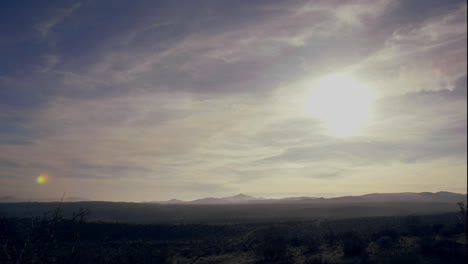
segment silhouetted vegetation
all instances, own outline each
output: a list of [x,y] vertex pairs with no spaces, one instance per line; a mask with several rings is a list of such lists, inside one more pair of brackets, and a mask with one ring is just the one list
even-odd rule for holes
[[270,263],[275,262],[288,263],[290,262],[288,254],[288,245],[287,234],[282,230],[278,228],[270,228],[264,232],[258,235],[259,240],[254,248],[254,250],[260,263]]
[[65,217],[60,207],[40,217],[30,218],[0,218],[0,263],[10,264],[17,263],[156,263],[165,264],[252,263],[296,263],[305,264],[372,263],[397,264],[414,263],[463,263],[467,260],[466,219],[466,206],[460,205],[459,213],[420,216],[359,218],[336,220],[292,221],[221,224],[137,224],[98,222],[91,222],[87,220],[92,212],[84,209],[79,209]]
[[341,236],[343,252],[345,256],[358,256],[362,254],[365,250],[367,246],[367,244],[361,236],[361,235],[356,232],[352,231],[348,231],[350,232],[343,233]]

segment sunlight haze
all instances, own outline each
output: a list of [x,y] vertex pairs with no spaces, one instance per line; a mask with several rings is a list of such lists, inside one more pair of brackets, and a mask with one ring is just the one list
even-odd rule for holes
[[399,1],[395,0],[329,1],[67,1],[7,1],[0,10],[0,183],[0,195],[32,200],[59,199],[64,195],[85,200],[120,201],[161,201],[175,198],[185,200],[207,197],[228,197],[239,193],[268,198],[304,196],[319,197],[395,192],[467,192],[467,1]]

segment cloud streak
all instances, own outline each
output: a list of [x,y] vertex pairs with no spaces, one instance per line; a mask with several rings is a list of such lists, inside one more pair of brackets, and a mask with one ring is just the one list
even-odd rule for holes
[[[9,66],[0,66],[0,193],[4,195],[48,197],[52,194],[60,196],[65,189],[73,196],[104,200],[148,201],[174,198],[193,199],[203,195],[224,196],[237,192],[256,194],[331,193],[377,192],[383,187],[403,191],[402,181],[412,182],[411,192],[438,190],[443,175],[450,174],[451,183],[443,186],[447,190],[454,190],[465,183],[466,165],[466,3],[460,1],[411,3],[388,0],[376,1],[258,1],[249,2],[209,1],[203,4],[192,2],[183,7],[179,1],[143,1],[130,6],[123,2],[116,2],[114,12],[106,12],[109,2],[77,1],[25,8],[12,4],[7,8],[17,16],[0,16],[1,27],[6,33],[14,27],[25,34],[12,36],[1,35],[0,53]],[[375,96],[369,121],[356,136],[338,137],[329,133],[325,122],[306,113],[303,105],[316,80],[330,73],[347,73],[369,86]],[[48,185],[35,186],[34,177],[44,172],[53,175]],[[401,181],[390,182],[391,176]],[[17,18],[26,22],[18,25]]]

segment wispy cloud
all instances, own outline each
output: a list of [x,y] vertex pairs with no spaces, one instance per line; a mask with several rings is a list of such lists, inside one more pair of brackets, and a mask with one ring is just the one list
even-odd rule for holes
[[[59,197],[65,188],[74,196],[108,200],[157,200],[173,198],[192,199],[205,193],[220,196],[234,192],[285,194],[295,193],[336,193],[373,192],[381,188],[405,189],[404,180],[411,181],[413,190],[437,188],[442,184],[441,175],[450,174],[451,184],[443,185],[450,191],[466,181],[466,22],[467,10],[465,2],[415,1],[297,1],[226,2],[218,1],[202,4],[195,2],[162,1],[133,3],[113,2],[113,12],[105,2],[66,2],[59,6],[47,4],[25,8],[11,7],[16,16],[0,16],[3,33],[14,28],[23,35],[1,36],[0,53],[7,63],[0,70],[0,161],[1,168],[0,193],[10,194],[13,189],[24,195],[47,196],[55,192]],[[374,95],[369,121],[356,136],[338,137],[329,133],[325,122],[305,112],[304,105],[316,80],[328,74],[346,72],[368,86]],[[53,179],[49,185],[37,187],[33,179],[41,172],[48,172]],[[24,20],[23,25],[15,22],[20,18]]]
[[37,24],[36,27],[37,30],[40,34],[43,39],[47,39],[51,34],[53,30],[54,27],[60,24],[63,20],[69,16],[78,9],[79,9],[81,5],[82,4],[78,2],[67,8],[62,9],[57,12],[54,16],[48,19],[42,23]]

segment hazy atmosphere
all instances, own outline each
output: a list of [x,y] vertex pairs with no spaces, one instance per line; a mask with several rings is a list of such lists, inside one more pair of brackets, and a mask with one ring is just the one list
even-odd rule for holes
[[210,196],[221,197],[239,193],[268,198],[298,196],[326,197],[381,192],[467,192],[467,1],[416,0],[412,1],[382,0],[340,1],[84,1],[5,1],[0,10],[0,195],[40,201],[65,197],[77,200],[134,201],[159,201],[175,198],[187,200]]

